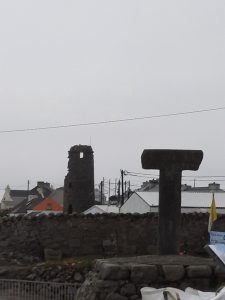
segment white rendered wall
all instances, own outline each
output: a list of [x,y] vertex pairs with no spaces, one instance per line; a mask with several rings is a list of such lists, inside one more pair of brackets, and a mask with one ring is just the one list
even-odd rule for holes
[[127,200],[121,208],[120,211],[120,213],[146,213],[151,211],[151,209],[149,205],[140,197],[135,193],[133,193],[131,197]]

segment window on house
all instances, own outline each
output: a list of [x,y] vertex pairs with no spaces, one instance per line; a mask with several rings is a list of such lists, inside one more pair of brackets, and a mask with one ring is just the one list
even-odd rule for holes
[[72,189],[72,183],[70,181],[68,185],[70,189],[71,187]]
[[47,210],[52,210],[52,204],[50,203],[48,203],[46,207]]
[[82,152],[80,152],[80,158],[83,158],[84,157],[84,153]]

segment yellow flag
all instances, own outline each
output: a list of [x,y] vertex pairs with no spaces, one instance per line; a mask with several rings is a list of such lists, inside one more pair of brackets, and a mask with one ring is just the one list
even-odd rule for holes
[[212,231],[211,230],[212,225],[215,220],[217,220],[216,204],[215,203],[214,192],[212,196],[212,201],[210,211],[209,219],[208,228],[208,232]]

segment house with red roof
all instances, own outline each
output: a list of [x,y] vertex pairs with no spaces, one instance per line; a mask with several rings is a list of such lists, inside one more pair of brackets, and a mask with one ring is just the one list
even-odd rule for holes
[[46,198],[41,200],[33,206],[31,210],[28,210],[28,213],[37,213],[47,214],[52,213],[56,214],[64,212],[63,211],[63,188],[59,188],[55,190]]

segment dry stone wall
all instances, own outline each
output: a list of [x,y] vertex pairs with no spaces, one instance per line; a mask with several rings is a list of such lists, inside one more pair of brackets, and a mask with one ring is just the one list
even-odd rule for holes
[[[35,258],[39,260],[44,258],[44,250],[47,248],[61,251],[63,257],[69,257],[89,255],[94,255],[103,257],[116,255],[125,256],[152,254],[157,254],[157,230],[158,218],[157,214],[133,215],[129,214],[123,215],[108,215],[68,215],[32,217],[27,216],[21,217],[5,217],[0,219],[0,257],[15,259],[19,259],[31,260]],[[182,217],[180,237],[180,243],[181,251],[193,255],[205,254],[203,247],[208,241],[208,234],[207,230],[208,218],[208,214],[184,214]],[[215,229],[221,231],[225,231],[225,216],[220,215],[218,219]]]
[[89,273],[78,294],[77,300],[141,300],[140,288],[149,286],[157,288],[166,287],[175,287],[183,290],[187,287],[190,287],[205,291],[215,290],[224,283],[225,275],[224,271],[214,264],[211,259],[187,256],[141,256],[143,257],[124,258],[101,260],[97,260],[95,269]]

